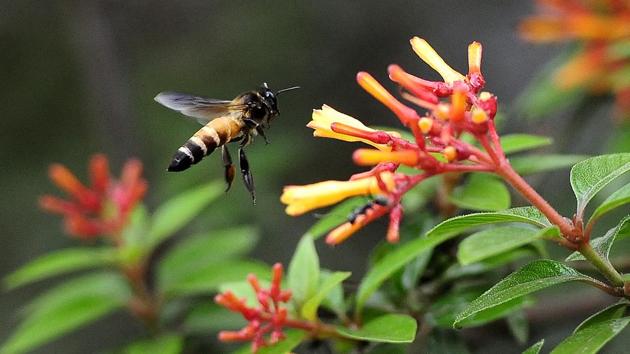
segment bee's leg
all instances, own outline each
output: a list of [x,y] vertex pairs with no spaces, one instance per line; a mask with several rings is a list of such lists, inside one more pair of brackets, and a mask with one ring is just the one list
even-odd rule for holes
[[225,192],[229,191],[235,174],[235,170],[233,165],[231,156],[228,149],[226,145],[222,145],[222,158],[224,166],[225,171],[224,176],[226,183],[226,188]]
[[246,187],[250,193],[252,197],[253,204],[255,204],[256,200],[254,182],[253,177],[250,170],[248,161],[243,148],[241,146],[239,149],[239,159],[240,167],[244,183]]
[[256,130],[260,136],[262,136],[264,140],[267,145],[269,144],[269,141],[266,136],[264,130],[262,126],[258,126],[257,125]]

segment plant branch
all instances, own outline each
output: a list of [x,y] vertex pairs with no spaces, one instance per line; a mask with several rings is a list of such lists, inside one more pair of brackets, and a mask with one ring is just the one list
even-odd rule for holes
[[593,249],[589,243],[582,243],[578,249],[579,252],[594,266],[614,285],[621,288],[624,284],[623,278],[611,264],[609,261],[604,258]]

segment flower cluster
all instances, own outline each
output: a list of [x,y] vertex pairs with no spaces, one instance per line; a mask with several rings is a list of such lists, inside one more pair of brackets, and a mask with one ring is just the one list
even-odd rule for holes
[[[367,143],[374,148],[357,149],[353,155],[354,163],[363,166],[374,166],[368,171],[354,175],[347,181],[327,181],[304,186],[286,186],[280,200],[287,205],[286,212],[290,215],[299,215],[314,209],[334,204],[346,198],[357,196],[370,196],[374,199],[351,214],[347,222],[337,227],[328,234],[326,241],[330,244],[338,244],[367,224],[388,213],[390,219],[387,241],[396,242],[399,238],[399,227],[403,212],[401,197],[410,189],[429,176],[449,172],[482,171],[494,171],[505,162],[493,121],[497,111],[497,97],[482,90],[485,81],[480,69],[482,52],[482,45],[474,41],[468,48],[468,73],[464,75],[450,67],[425,40],[415,37],[409,42],[419,57],[442,76],[443,81],[428,81],[410,74],[397,65],[390,65],[388,71],[390,79],[401,87],[401,96],[410,103],[426,111],[423,116],[414,108],[399,101],[367,72],[357,73],[357,81],[362,88],[392,111],[403,125],[411,131],[413,139],[404,139],[401,134],[368,128],[358,120],[325,105],[319,110],[314,110],[312,120],[307,126],[315,130],[314,136]],[[412,175],[396,172],[401,164],[420,170],[419,174]],[[485,152],[460,138],[465,134],[472,135],[481,145]]]
[[554,75],[554,80],[559,88],[568,89],[581,87],[588,88],[596,93],[612,93],[616,96],[618,109],[623,118],[630,119],[630,83],[627,78],[630,67],[630,55],[628,49],[630,38],[630,3],[626,1],[539,0],[541,14],[527,18],[521,23],[520,32],[525,39],[536,42],[545,42],[577,40],[583,44],[583,49],[561,66]]
[[[287,313],[287,308],[280,305],[289,301],[292,295],[290,291],[281,289],[281,285],[283,269],[281,263],[277,263],[273,266],[272,273],[272,281],[269,289],[261,288],[260,284],[256,276],[250,274],[247,279],[255,293],[259,305],[256,307],[247,306],[245,298],[238,298],[232,291],[227,291],[215,297],[215,302],[234,312],[241,313],[244,318],[248,321],[248,325],[239,331],[221,331],[219,334],[219,340],[227,342],[236,341],[252,341],[252,351],[256,352],[260,347],[278,342],[284,338],[283,328],[288,324]],[[269,338],[264,337],[269,333]]]
[[108,159],[103,155],[97,154],[92,157],[89,166],[89,171],[91,183],[89,187],[81,183],[77,177],[67,168],[60,164],[54,164],[50,166],[49,171],[50,180],[68,195],[68,200],[48,195],[42,196],[39,201],[40,206],[47,211],[63,215],[66,231],[71,235],[83,239],[89,239],[101,235],[117,235],[127,223],[129,213],[137,203],[141,201],[147,189],[147,183],[142,177],[142,165],[140,161],[133,159],[126,162],[119,180],[114,179],[110,176]]

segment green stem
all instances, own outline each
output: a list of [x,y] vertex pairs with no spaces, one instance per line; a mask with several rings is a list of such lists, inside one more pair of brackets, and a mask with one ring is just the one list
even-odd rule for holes
[[622,287],[624,284],[623,278],[611,264],[609,261],[604,258],[593,249],[589,243],[583,243],[577,250],[594,266],[615,286]]

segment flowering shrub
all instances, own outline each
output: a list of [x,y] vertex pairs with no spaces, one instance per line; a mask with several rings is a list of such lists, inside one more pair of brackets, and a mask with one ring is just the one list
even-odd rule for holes
[[[129,344],[120,351],[132,353],[178,353],[189,350],[188,338],[218,331],[219,342],[245,342],[242,352],[284,353],[303,348],[336,352],[461,352],[466,345],[456,330],[505,319],[519,346],[528,353],[539,353],[545,340],[530,344],[525,310],[532,305],[532,293],[563,283],[579,282],[610,295],[611,305],[584,320],[571,335],[555,346],[553,353],[595,353],[627,327],[630,317],[626,315],[630,297],[630,278],[608,257],[615,242],[630,235],[630,216],[625,216],[606,232],[599,231],[602,218],[630,204],[630,185],[624,175],[630,170],[630,152],[597,156],[547,155],[513,156],[551,143],[546,137],[522,134],[500,135],[495,122],[499,99],[487,90],[481,69],[482,45],[474,41],[468,48],[468,69],[465,75],[450,67],[425,40],[415,37],[410,40],[413,52],[442,76],[442,81],[429,81],[410,74],[397,65],[388,66],[389,77],[400,90],[400,101],[367,72],[357,73],[357,84],[389,109],[406,129],[368,127],[359,120],[326,105],[314,111],[308,126],[315,136],[365,144],[351,155],[355,164],[370,168],[345,180],[324,181],[302,186],[286,186],[280,198],[290,216],[297,216],[325,207],[335,207],[301,237],[286,272],[280,262],[270,266],[242,258],[256,243],[256,231],[248,227],[221,230],[211,229],[176,242],[172,237],[222,193],[221,183],[214,182],[191,189],[163,203],[151,215],[142,204],[148,185],[142,176],[142,165],[137,159],[126,162],[119,180],[110,176],[108,159],[96,154],[89,163],[90,187],[83,184],[64,165],[52,165],[49,173],[53,182],[68,195],[68,200],[46,195],[39,200],[43,209],[63,216],[66,234],[90,244],[46,254],[4,278],[11,289],[56,276],[84,271],[45,291],[28,305],[24,320],[0,349],[2,353],[23,353],[116,310],[125,310],[144,325],[149,337]],[[384,244],[377,246],[357,287],[346,281],[351,273],[324,269],[320,264],[314,241],[323,235],[328,245],[339,245],[372,222],[386,216],[390,218]],[[594,37],[626,38],[624,15],[612,19],[593,17],[578,1],[545,1],[574,17],[530,20],[523,31],[551,38],[566,38],[567,34]],[[571,166],[570,184],[578,204],[570,215],[563,215],[526,181],[523,175]],[[564,262],[550,259],[546,240],[569,252]],[[587,275],[567,263],[584,260],[595,275]],[[508,186],[528,204],[514,208]],[[602,201],[595,197],[604,189],[613,191]],[[611,33],[602,30],[612,23],[620,27]],[[622,7],[616,2],[605,2],[612,7]]]

